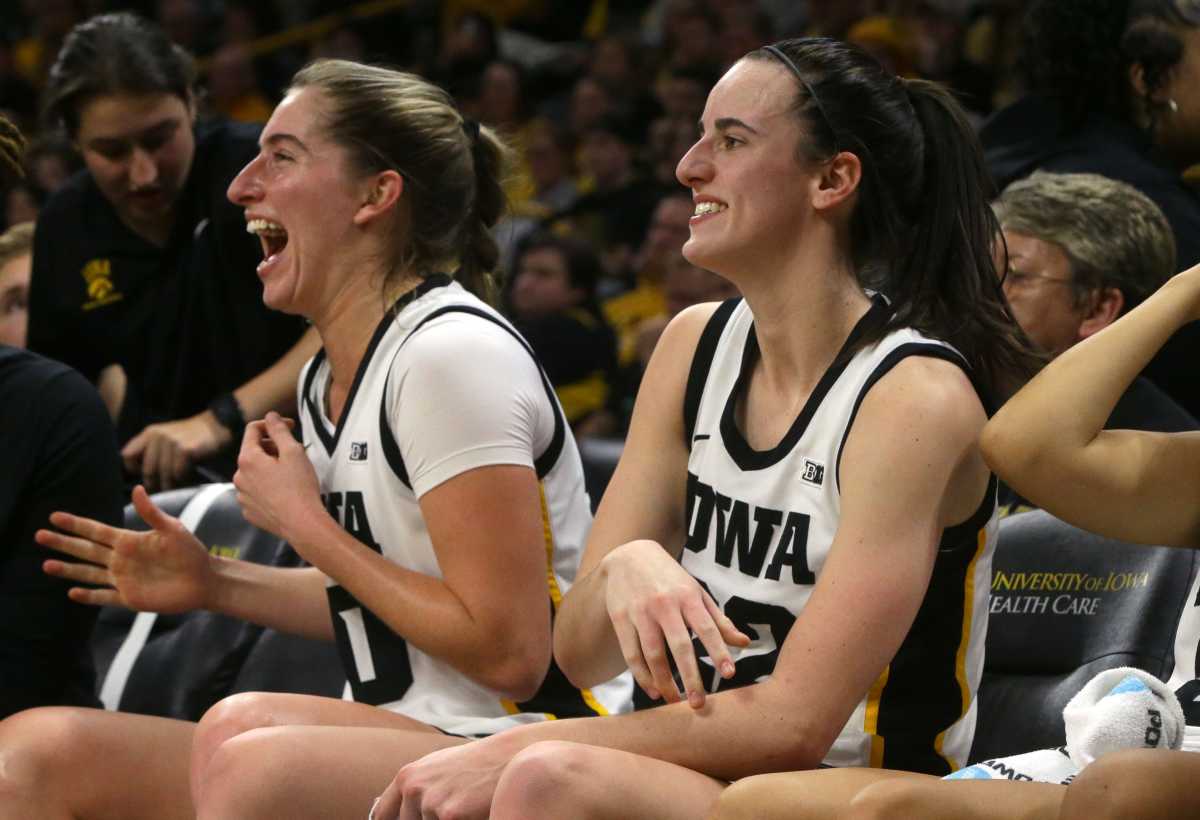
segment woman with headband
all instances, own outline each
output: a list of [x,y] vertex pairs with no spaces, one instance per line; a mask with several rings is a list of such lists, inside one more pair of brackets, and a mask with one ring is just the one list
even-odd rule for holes
[[[885,766],[944,774],[962,765],[972,740],[993,542],[995,483],[976,446],[990,397],[1030,369],[1031,357],[1005,306],[990,253],[995,228],[980,151],[958,106],[939,86],[891,77],[865,53],[833,40],[805,38],[754,51],[732,67],[709,95],[699,138],[676,171],[696,202],[685,257],[735,282],[745,299],[690,308],[671,321],[649,365],[622,460],[602,501],[577,583],[557,611],[555,657],[572,683],[586,686],[631,668],[650,709],[597,721],[562,720],[516,728],[425,757],[401,768],[375,808],[374,818],[704,818],[728,781],[754,773],[831,766]],[[349,780],[298,754],[264,769],[268,745],[319,748],[336,736],[321,728],[290,727],[229,750],[223,778],[210,778],[201,806],[238,807],[240,817],[300,816],[314,793],[339,789],[347,806],[361,803]],[[371,741],[383,734],[340,729],[335,742],[360,751],[347,769],[388,764]]]

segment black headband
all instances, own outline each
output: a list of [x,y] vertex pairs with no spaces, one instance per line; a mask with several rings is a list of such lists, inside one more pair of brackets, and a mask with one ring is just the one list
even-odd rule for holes
[[804,77],[793,60],[784,53],[781,49],[774,45],[768,45],[761,48],[774,57],[792,72],[818,110],[820,116],[836,142],[836,132],[830,119],[826,113],[819,98],[810,84]]

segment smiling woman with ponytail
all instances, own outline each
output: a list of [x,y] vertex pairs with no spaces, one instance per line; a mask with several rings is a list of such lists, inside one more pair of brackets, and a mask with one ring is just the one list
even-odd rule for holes
[[693,307],[671,320],[649,363],[622,458],[600,506],[577,582],[556,613],[555,657],[570,682],[583,687],[630,668],[643,696],[639,712],[600,721],[560,721],[519,727],[420,759],[400,769],[375,809],[374,819],[445,817],[505,820],[540,817],[694,819],[710,817],[726,784],[741,777],[789,769],[882,767],[943,775],[962,765],[971,746],[995,533],[995,482],[981,456],[977,440],[993,401],[1037,363],[1008,312],[990,254],[995,228],[979,146],[953,98],[935,85],[898,79],[861,51],[832,39],[787,40],[749,53],[728,71],[708,96],[698,139],[676,168],[696,203],[684,256],[733,282],[745,298]]

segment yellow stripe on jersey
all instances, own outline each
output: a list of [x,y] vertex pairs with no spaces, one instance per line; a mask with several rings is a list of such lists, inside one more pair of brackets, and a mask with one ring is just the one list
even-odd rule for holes
[[871,746],[869,766],[873,768],[882,768],[884,753],[884,738],[878,734],[878,722],[881,698],[890,674],[890,663],[872,685],[868,693],[866,708],[864,730],[871,738]]
[[[522,713],[522,709],[513,701],[506,699],[501,699],[501,703],[503,707],[509,715],[516,715]],[[546,712],[540,713],[548,720],[556,720],[557,716],[552,713]]]
[[[538,486],[547,564],[547,584],[554,611],[557,612],[563,598],[554,570],[554,562],[555,546],[544,482],[539,481]],[[609,715],[608,710],[595,698],[590,689],[576,689],[584,703],[597,715],[605,716]],[[513,701],[501,699],[501,703],[509,714],[517,714],[523,711]],[[557,719],[555,714],[543,711],[543,715],[550,720]]]
[[562,602],[562,594],[557,581],[554,570],[554,543],[553,534],[546,496],[544,482],[540,480],[538,484],[540,505],[543,527],[543,535],[547,561],[547,574],[549,593],[556,612]]
[[[962,719],[970,705],[970,689],[966,674],[966,657],[970,644],[971,630],[975,600],[975,568],[987,545],[987,528],[981,528],[977,534],[977,549],[967,568],[965,580],[963,617],[960,642],[956,656],[955,673],[961,695],[962,709],[955,723]],[[943,749],[945,729],[935,738],[935,750],[949,765],[952,772],[965,766],[965,761],[959,762],[944,754]]]

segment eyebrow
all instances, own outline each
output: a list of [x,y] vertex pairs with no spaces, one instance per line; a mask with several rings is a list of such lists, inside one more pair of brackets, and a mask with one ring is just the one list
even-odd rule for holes
[[[722,117],[715,120],[714,127],[717,131],[726,131],[734,127],[741,128],[755,135],[760,135],[759,131],[741,119],[734,117]],[[698,123],[699,134],[703,134],[705,129],[702,121]]]
[[120,145],[130,141],[134,141],[144,139],[148,136],[163,133],[171,133],[181,125],[175,117],[167,117],[133,134],[105,135],[99,135],[87,140],[87,146],[94,148]]
[[297,137],[293,135],[285,133],[277,133],[269,136],[262,140],[262,146],[284,142],[292,143],[301,150],[310,153],[304,143]]

